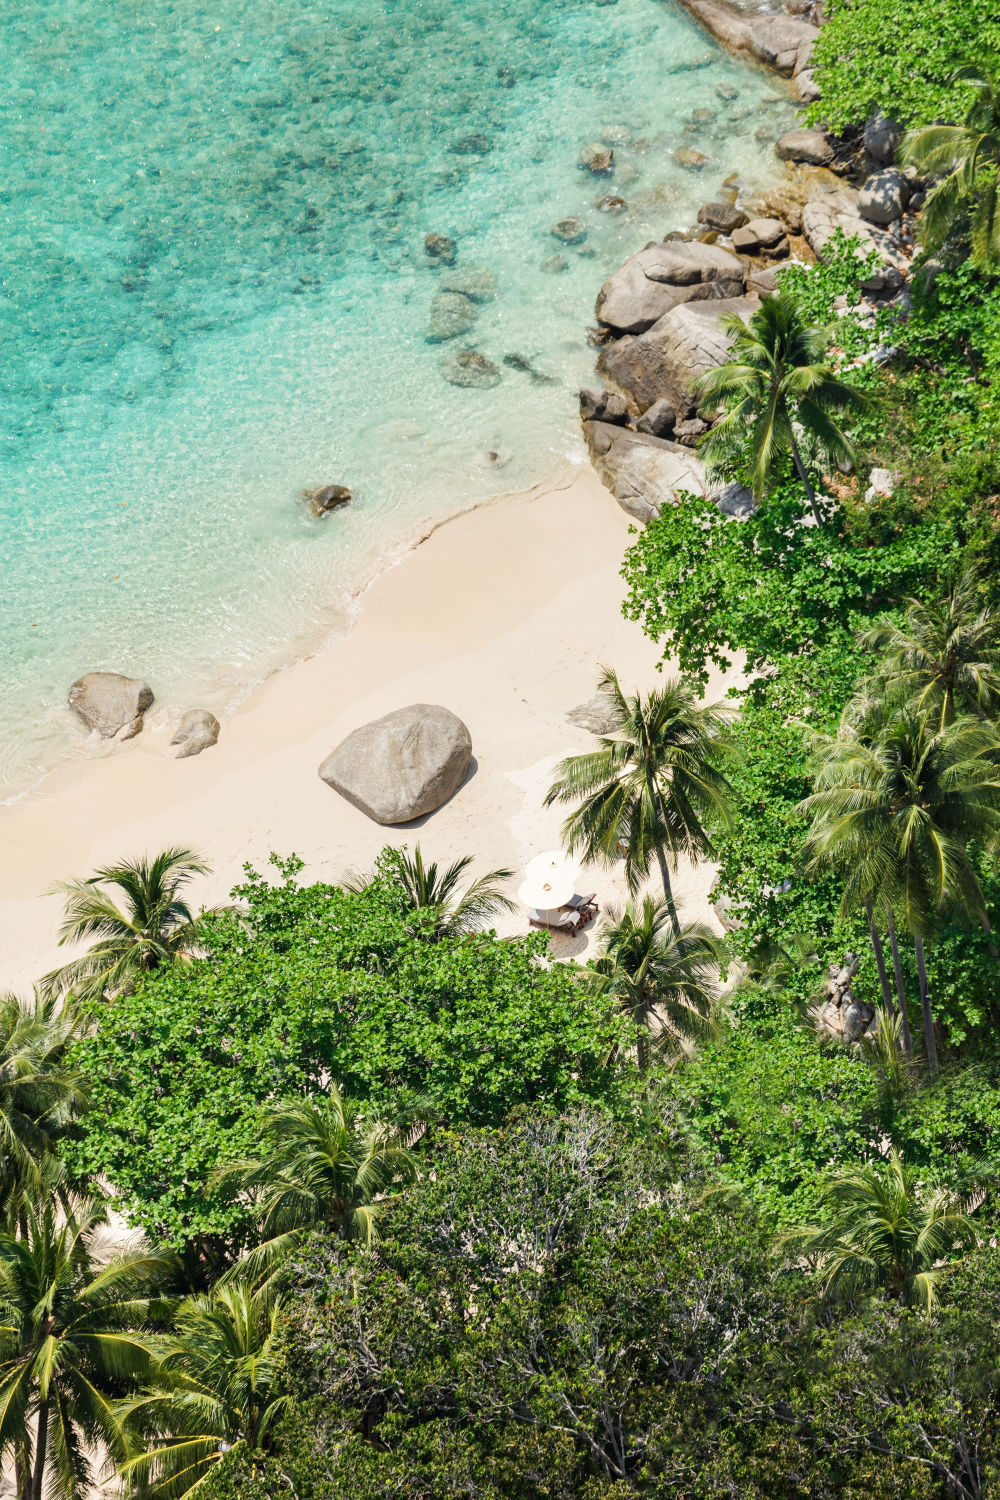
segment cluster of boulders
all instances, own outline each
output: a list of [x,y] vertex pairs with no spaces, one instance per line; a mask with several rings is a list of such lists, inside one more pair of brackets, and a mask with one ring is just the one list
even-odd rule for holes
[[[143,680],[112,672],[89,672],[75,681],[68,691],[68,705],[89,731],[105,739],[129,740],[142,731],[145,715],[154,702],[153,690]],[[220,724],[215,715],[206,710],[191,710],[182,717],[170,742],[180,747],[176,758],[186,758],[214,745],[219,738]]]
[[[601,478],[631,516],[648,522],[683,489],[709,494],[726,514],[745,515],[753,501],[739,486],[707,486],[701,462],[692,451],[718,414],[699,406],[695,391],[699,377],[728,357],[727,321],[735,315],[747,321],[764,297],[777,290],[779,266],[791,256],[804,261],[820,258],[837,230],[859,242],[858,255],[868,266],[863,291],[873,300],[899,299],[901,312],[907,309],[905,284],[915,238],[912,216],[923,204],[925,186],[912,170],[893,166],[903,136],[898,124],[875,114],[854,139],[836,139],[823,129],[795,128],[775,141],[776,155],[789,166],[785,180],[755,200],[742,201],[737,180],[730,178],[698,212],[697,223],[635,253],[604,282],[596,302],[597,327],[589,337],[600,350],[597,367],[609,390],[581,392],[581,417],[593,461]],[[744,9],[729,0],[681,0],[688,10],[728,48],[791,77],[801,99],[818,98],[809,65],[822,9],[810,0],[786,0],[786,14]]]
[[852,985],[860,964],[860,958],[852,953],[847,953],[843,964],[832,963],[829,967],[822,997],[813,1011],[819,1028],[847,1042],[859,1042],[873,1024],[876,1013],[873,1005],[854,996]]

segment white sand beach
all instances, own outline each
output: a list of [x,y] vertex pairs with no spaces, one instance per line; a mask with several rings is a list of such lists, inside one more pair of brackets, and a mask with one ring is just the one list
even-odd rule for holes
[[[304,878],[337,880],[348,867],[366,867],[384,844],[421,844],[425,856],[446,862],[464,853],[477,856],[476,872],[502,865],[519,871],[535,853],[557,847],[564,810],[541,805],[556,761],[593,743],[591,735],[567,722],[566,713],[594,693],[597,663],[613,664],[627,690],[656,684],[658,651],[621,613],[621,560],[629,541],[628,520],[588,466],[574,469],[532,492],[488,503],[445,522],[369,588],[352,632],[322,652],[267,680],[225,721],[218,746],[180,762],[168,743],[172,726],[188,704],[158,704],[139,738],[53,772],[32,794],[0,811],[0,987],[26,991],[36,976],[69,955],[55,945],[61,901],[45,893],[55,881],[88,874],[100,864],[174,844],[197,848],[214,870],[192,893],[199,904],[225,899],[246,861],[263,866],[271,850],[306,860]],[[389,829],[373,823],[318,779],[317,766],[347,732],[392,709],[419,701],[445,704],[468,723],[475,757],[471,775],[452,800],[417,826]],[[676,889],[686,915],[708,918],[712,868],[678,870]],[[619,876],[595,869],[588,884],[603,905],[624,895]],[[559,953],[583,955],[593,935],[559,942]],[[502,932],[527,930],[522,912],[497,924]],[[728,685],[721,679],[710,686],[715,697]]]

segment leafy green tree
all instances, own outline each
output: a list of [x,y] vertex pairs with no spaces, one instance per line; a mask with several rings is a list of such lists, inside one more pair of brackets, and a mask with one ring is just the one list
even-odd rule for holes
[[827,358],[829,335],[808,323],[791,293],[780,291],[766,298],[746,324],[738,314],[728,315],[723,325],[730,337],[730,361],[703,374],[694,390],[701,403],[722,403],[725,414],[704,440],[703,449],[710,469],[727,471],[749,443],[752,487],[758,500],[767,492],[786,459],[791,458],[817,524],[823,524],[816,496],[795,432],[799,426],[813,450],[827,462],[854,463],[854,446],[836,419],[843,414],[865,412],[869,403],[863,392],[839,379]]
[[982,271],[995,271],[1000,264],[1000,70],[979,64],[964,67],[955,74],[955,81],[970,86],[973,96],[963,124],[935,124],[911,132],[904,142],[903,159],[926,177],[944,175],[929,192],[920,220],[921,239],[928,250],[935,251],[945,243],[967,209],[971,211],[972,260]]
[[74,1500],[89,1490],[94,1479],[86,1449],[100,1442],[116,1458],[124,1458],[124,1436],[111,1399],[149,1372],[149,1332],[159,1312],[157,1289],[170,1269],[169,1261],[145,1248],[120,1251],[109,1259],[99,1254],[99,1230],[106,1221],[104,1207],[91,1198],[69,1202],[66,1209],[51,1197],[26,1209],[25,1233],[0,1235],[0,1458],[13,1461],[17,1500],[42,1500],[43,1494]]
[[581,853],[586,860],[611,865],[623,860],[628,887],[635,894],[656,862],[675,931],[680,927],[671,892],[670,873],[683,854],[693,858],[711,851],[710,822],[726,823],[730,819],[729,782],[720,766],[733,746],[727,729],[730,713],[722,704],[701,704],[692,688],[676,678],[646,695],[625,695],[614,671],[603,667],[599,688],[606,694],[611,728],[596,750],[561,761],[544,803],[579,802],[562,827],[568,850]]
[[79,1075],[67,1057],[74,1034],[74,1018],[54,997],[36,994],[26,1002],[13,995],[0,995],[0,1203],[9,1208],[13,1197],[40,1184],[39,1163],[53,1148],[72,1117],[85,1101]]
[[859,634],[859,646],[879,655],[878,679],[894,693],[911,698],[919,712],[934,712],[942,728],[954,721],[957,711],[994,719],[1000,706],[1000,618],[994,608],[982,605],[977,595],[975,576],[967,571],[944,597],[929,604],[914,598],[907,600],[904,623],[900,626],[886,616]]
[[[86,879],[62,883],[53,890],[66,896],[65,917],[60,929],[60,944],[97,939],[85,954],[45,976],[42,984],[54,993],[72,992],[79,1000],[89,1001],[117,995],[128,989],[139,975],[172,963],[188,961],[200,944],[202,917],[195,916],[181,893],[194,876],[208,873],[208,867],[191,850],[172,847],[151,859],[143,857],[102,868]],[[125,898],[121,908],[103,886],[115,886]]]
[[828,742],[816,774],[814,791],[800,806],[814,821],[808,846],[815,856],[838,864],[844,875],[844,908],[879,896],[898,912],[915,944],[928,1064],[933,1072],[938,1066],[934,1024],[927,984],[924,944],[949,908],[982,923],[987,920],[979,879],[967,846],[970,841],[992,842],[1000,831],[1000,774],[991,759],[996,744],[992,729],[978,720],[960,719],[941,729],[906,706],[890,716],[878,736],[840,736]]
[[253,1293],[246,1286],[230,1285],[186,1299],[177,1309],[175,1331],[160,1344],[152,1381],[144,1392],[119,1404],[115,1418],[127,1439],[129,1452],[119,1467],[127,1492],[173,1500],[207,1490],[217,1467],[228,1453],[256,1455],[286,1402],[280,1388],[277,1342],[284,1310],[282,1300],[265,1289]]
[[435,940],[458,936],[465,931],[480,927],[499,912],[515,910],[515,904],[499,887],[515,873],[510,869],[498,868],[475,880],[462,892],[459,887],[463,874],[474,861],[469,855],[454,862],[439,875],[436,861],[426,865],[418,844],[411,859],[405,849],[385,849],[379,857],[374,871],[370,875],[350,876],[344,883],[348,890],[362,892],[375,881],[387,882],[399,892],[401,908],[414,919],[407,925],[412,932]]
[[394,1190],[414,1180],[418,1166],[407,1144],[431,1111],[421,1103],[400,1111],[391,1123],[366,1118],[357,1102],[346,1098],[336,1086],[331,1084],[322,1098],[297,1100],[272,1105],[265,1114],[256,1156],[221,1169],[218,1185],[250,1196],[264,1242],[250,1251],[237,1266],[238,1274],[253,1276],[287,1256],[308,1229],[322,1225],[330,1232],[371,1245],[377,1237],[377,1226]]
[[823,1202],[831,1217],[822,1226],[806,1226],[786,1233],[780,1242],[789,1254],[815,1259],[825,1295],[850,1298],[884,1288],[892,1298],[921,1305],[929,1315],[935,1308],[944,1267],[954,1259],[957,1248],[976,1246],[980,1234],[969,1213],[969,1198],[940,1187],[924,1187],[913,1168],[907,1166],[894,1148],[884,1163],[855,1165],[831,1176],[824,1187]]
[[651,1053],[661,1058],[673,1056],[684,1043],[705,1035],[711,1027],[712,1009],[718,992],[717,975],[723,949],[711,929],[699,922],[684,923],[678,932],[673,929],[673,915],[667,904],[647,895],[639,908],[631,902],[620,912],[610,911],[603,925],[599,955],[582,975],[582,982],[602,995],[612,997],[633,1023],[640,1071],[648,1071]]

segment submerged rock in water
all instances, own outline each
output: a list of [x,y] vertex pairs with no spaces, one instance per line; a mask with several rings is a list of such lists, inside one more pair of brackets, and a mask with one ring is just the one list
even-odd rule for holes
[[472,132],[456,140],[449,148],[452,153],[463,155],[485,154],[493,150],[493,140],[483,132]]
[[628,207],[626,200],[617,194],[608,193],[595,200],[594,206],[597,211],[606,214],[618,215],[626,212]]
[[314,515],[318,518],[354,500],[352,490],[336,483],[323,486],[304,490],[302,494]]
[[440,705],[414,704],[390,713],[354,731],[319,766],[319,776],[355,807],[379,824],[392,825],[411,821],[436,809],[458,791],[471,761],[472,741],[466,725],[453,713]]
[[478,456],[474,461],[479,468],[494,470],[505,467],[511,460],[513,456],[512,452],[509,448],[497,447],[486,451]]
[[477,350],[470,348],[451,352],[442,360],[441,367],[445,379],[457,386],[485,389],[494,387],[500,383],[501,375],[499,368],[490,360]]
[[425,251],[431,259],[440,261],[447,266],[454,264],[457,252],[455,241],[447,236],[436,233],[428,233],[425,238]]
[[180,745],[176,759],[186,758],[196,755],[217,743],[221,727],[218,718],[209,711],[196,709],[185,713],[170,741],[170,745]]
[[459,294],[476,303],[484,303],[494,299],[497,292],[497,279],[491,270],[481,267],[464,267],[460,269],[445,271],[440,280],[441,291]]
[[466,332],[473,326],[477,315],[475,305],[467,296],[439,289],[432,302],[427,332],[425,338],[428,343],[444,342]]
[[68,705],[90,730],[105,738],[119,735],[125,740],[142,731],[144,714],[154,701],[153,691],[144,681],[113,672],[90,672],[76,680],[69,689]]
[[568,263],[564,256],[557,253],[549,257],[541,263],[539,269],[546,274],[557,274],[568,270]]
[[599,144],[590,144],[581,148],[578,158],[578,164],[582,170],[586,170],[597,176],[610,176],[614,169],[614,158],[613,149]]
[[687,170],[693,171],[703,169],[707,159],[704,153],[690,147],[682,147],[673,152],[673,159],[676,164]]
[[551,227],[550,233],[565,244],[576,244],[586,240],[587,230],[583,220],[579,217],[571,216],[555,222]]

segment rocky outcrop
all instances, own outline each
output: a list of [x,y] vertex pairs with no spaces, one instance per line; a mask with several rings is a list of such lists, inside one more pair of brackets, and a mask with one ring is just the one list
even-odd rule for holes
[[788,241],[784,224],[780,220],[773,218],[759,218],[751,220],[733,232],[732,239],[734,250],[740,254],[753,255],[765,254],[777,258],[788,253]]
[[833,161],[834,151],[832,143],[824,131],[797,128],[789,131],[779,137],[775,144],[775,151],[780,159],[793,163],[816,166],[827,166]]
[[186,758],[196,755],[216,744],[219,737],[221,726],[216,716],[207,710],[191,710],[184,715],[170,741],[170,745],[180,745],[176,759]]
[[579,405],[581,421],[598,421],[618,425],[627,424],[628,414],[627,403],[622,395],[602,389],[585,389],[579,391]]
[[379,824],[392,825],[408,822],[435,810],[457,792],[470,765],[472,744],[468,728],[454,713],[439,705],[417,704],[396,710],[354,731],[326,758],[318,770],[321,778],[355,807]]
[[727,49],[784,75],[794,77],[808,69],[818,28],[802,18],[781,12],[747,11],[728,0],[679,0],[683,7],[697,20]]
[[678,304],[692,301],[727,299],[740,296],[744,290],[745,268],[738,258],[720,246],[695,242],[672,241],[649,247],[633,255],[606,280],[598,296],[595,311],[599,322],[621,333],[643,333]]
[[668,399],[661,398],[645,411],[636,423],[636,430],[660,437],[665,437],[672,432],[677,420],[676,410]]
[[154,701],[153,690],[143,681],[112,672],[92,672],[84,675],[72,684],[68,693],[68,705],[89,729],[102,737],[128,739],[139,733],[143,727],[143,716]]
[[877,113],[866,122],[863,134],[863,144],[870,157],[880,164],[889,165],[895,161],[903,136],[903,130],[900,124]]
[[315,517],[319,518],[353,500],[352,490],[336,483],[327,485],[303,490],[302,495]]
[[899,245],[886,232],[862,218],[859,209],[859,194],[853,189],[843,187],[809,201],[803,208],[803,234],[812,251],[822,260],[825,246],[838,228],[849,238],[856,236],[861,242],[859,258],[866,259],[873,251],[880,257],[880,265],[862,285],[866,291],[892,290],[902,284],[903,270],[909,264]]
[[746,515],[752,507],[752,496],[739,485],[707,485],[703,463],[691,449],[652,435],[597,422],[583,424],[594,465],[603,482],[626,513],[645,525],[658,516],[665,505],[675,504],[679,489],[706,495],[727,515]]
[[733,204],[723,202],[713,201],[703,205],[698,211],[697,221],[708,229],[729,235],[747,223],[747,214]]
[[846,1042],[857,1042],[868,1031],[875,1019],[875,1008],[867,1002],[859,1000],[853,993],[852,985],[861,961],[854,953],[847,953],[843,965],[833,964],[829,966],[823,997],[815,1011],[817,1025]]
[[602,351],[597,368],[607,381],[625,395],[634,414],[643,413],[657,401],[666,398],[682,419],[695,414],[696,403],[692,393],[693,383],[708,370],[725,361],[729,338],[722,325],[726,316],[735,313],[747,320],[760,304],[757,298],[744,297],[714,301],[687,302],[674,307],[645,333],[622,338]]
[[608,692],[599,692],[590,699],[580,704],[566,714],[567,721],[575,726],[586,730],[595,735],[601,736],[609,734],[615,726],[616,721]]

